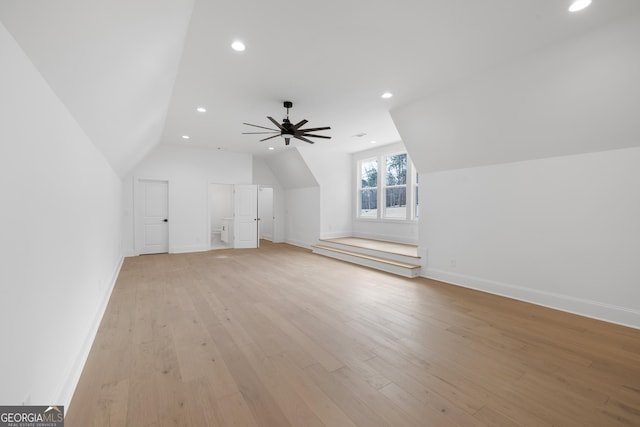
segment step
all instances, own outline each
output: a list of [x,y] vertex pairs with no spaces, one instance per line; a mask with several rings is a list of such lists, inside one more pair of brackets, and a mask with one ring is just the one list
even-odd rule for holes
[[[321,239],[319,242],[320,245],[363,255],[367,255],[393,261],[409,264],[420,264],[420,258],[417,254],[417,247],[415,247],[416,255],[410,255],[406,253],[402,253],[390,250],[385,245],[390,242],[374,241],[370,239],[360,239],[366,243],[361,244],[360,242],[346,243],[341,240],[343,239],[329,239],[325,240]],[[382,245],[370,245],[369,242],[378,242]],[[410,246],[412,245],[397,244],[404,246]],[[396,243],[391,244],[396,245]]]
[[346,250],[320,244],[311,245],[314,253],[357,264],[377,269],[410,278],[418,277],[419,275],[421,266],[417,264],[408,263],[376,256]]

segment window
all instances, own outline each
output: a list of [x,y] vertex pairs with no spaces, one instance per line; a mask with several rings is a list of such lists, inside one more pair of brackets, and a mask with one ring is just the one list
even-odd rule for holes
[[[357,217],[364,219],[391,220],[414,220],[418,217],[417,200],[417,176],[406,152],[387,154],[381,154],[373,158],[363,159],[358,162],[357,191],[358,196],[357,205]],[[383,209],[378,209],[379,205]]]
[[360,186],[359,190],[360,198],[360,204],[359,217],[368,218],[377,218],[378,177],[378,163],[376,159],[370,159],[361,162],[360,179]]
[[407,199],[406,189],[407,179],[407,153],[386,156],[386,173],[384,197],[385,203],[384,218],[397,219],[407,219],[407,213],[406,205]]

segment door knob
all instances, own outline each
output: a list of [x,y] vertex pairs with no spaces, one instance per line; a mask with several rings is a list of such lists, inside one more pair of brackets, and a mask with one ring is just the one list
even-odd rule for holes
[[168,222],[168,219],[163,219],[163,222]]

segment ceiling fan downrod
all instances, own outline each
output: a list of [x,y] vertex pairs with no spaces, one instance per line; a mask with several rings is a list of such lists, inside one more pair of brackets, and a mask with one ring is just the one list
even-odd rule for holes
[[286,110],[286,118],[289,119],[289,109],[292,108],[293,105],[291,101],[285,101],[284,100],[283,105]]

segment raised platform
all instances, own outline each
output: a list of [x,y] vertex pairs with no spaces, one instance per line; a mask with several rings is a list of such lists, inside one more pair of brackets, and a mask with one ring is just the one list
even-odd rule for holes
[[417,254],[418,248],[414,245],[351,237],[321,240],[319,244],[312,246],[313,252],[322,255],[395,274],[410,278],[418,277],[420,273],[420,258]]

